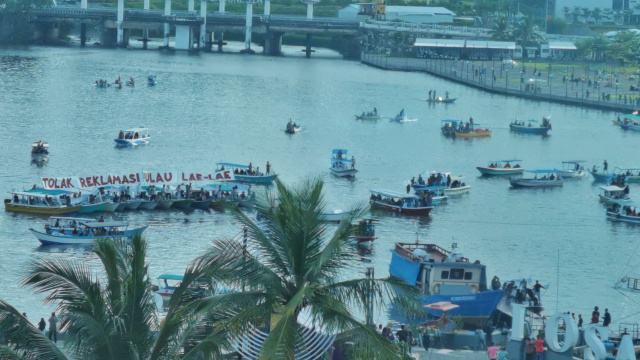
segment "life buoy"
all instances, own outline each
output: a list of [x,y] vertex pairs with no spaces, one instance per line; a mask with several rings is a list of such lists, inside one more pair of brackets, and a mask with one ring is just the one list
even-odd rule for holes
[[432,293],[434,294],[438,294],[440,293],[439,289],[440,291],[440,284],[435,284],[432,289]]
[[474,284],[473,284],[469,287],[471,287],[471,293],[474,294],[478,293],[478,286]]

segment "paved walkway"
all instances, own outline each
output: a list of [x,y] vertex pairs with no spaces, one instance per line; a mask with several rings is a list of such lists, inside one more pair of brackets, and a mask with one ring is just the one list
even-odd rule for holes
[[416,348],[414,347],[411,354],[413,355],[415,359],[422,360],[487,360],[486,352],[482,351],[460,350],[438,349],[431,349],[427,352],[422,348]]
[[[471,61],[390,57],[377,54],[362,54],[361,59],[363,63],[389,70],[422,71],[450,80],[491,92],[537,100],[557,102],[579,106],[600,108],[628,113],[640,108],[640,91],[634,91],[630,88],[640,88],[640,76],[634,76],[620,72],[612,73],[610,68],[587,67],[564,64],[506,65],[501,61]],[[439,97],[445,97],[444,89],[435,89]],[[450,94],[454,99],[457,94]]]

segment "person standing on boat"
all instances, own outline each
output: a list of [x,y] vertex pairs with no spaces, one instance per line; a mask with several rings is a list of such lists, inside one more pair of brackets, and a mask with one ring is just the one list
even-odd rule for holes
[[608,308],[605,308],[605,312],[603,318],[603,326],[608,327],[611,322],[611,316],[609,312],[608,313]]
[[449,98],[449,94],[447,90],[445,93],[445,99],[448,99]]
[[374,115],[377,115],[377,109],[378,108],[374,107]]
[[594,310],[592,313],[591,324],[598,324],[599,322],[600,314],[598,310],[599,310],[598,306],[596,306],[595,305]]
[[428,93],[429,97],[429,100],[433,99],[432,98],[432,91],[431,89]]
[[547,288],[538,283],[540,282],[537,279],[536,282],[533,287],[535,296],[537,297],[539,305],[541,302],[541,294],[540,290],[543,288],[545,289]]
[[408,194],[410,193],[411,185],[412,184],[407,184],[406,189],[407,194]]
[[606,172],[607,172],[608,168],[608,164],[606,160],[604,160],[603,167],[603,171]]
[[269,162],[270,161],[267,161],[266,166],[266,174],[269,175],[270,175],[271,166]]
[[578,328],[581,329],[583,324],[583,319],[581,315],[582,314],[578,314]]
[[356,165],[355,159],[354,155],[353,157],[352,155],[351,162],[351,169],[355,169],[355,163]]

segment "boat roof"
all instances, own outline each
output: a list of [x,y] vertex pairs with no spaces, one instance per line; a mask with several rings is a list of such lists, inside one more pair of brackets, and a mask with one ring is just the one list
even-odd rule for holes
[[439,185],[433,186],[429,186],[417,185],[418,184],[414,185],[414,188],[418,188],[421,190],[433,190],[444,189],[447,187],[445,186]]
[[609,185],[611,186],[600,186],[601,189],[605,191],[612,192],[620,191],[624,191],[624,188],[619,187],[614,185]]
[[623,171],[634,170],[640,170],[640,168],[621,168],[617,167],[615,168],[614,169],[614,173],[617,170]]
[[32,189],[27,191],[17,192],[10,192],[8,193],[23,196],[43,197],[48,196],[54,196],[71,193],[70,191],[57,189],[53,190],[54,189],[50,190],[41,188],[35,188],[37,189]]
[[158,279],[178,280],[183,280],[183,275],[165,274],[161,274],[163,275],[158,276]]
[[342,152],[343,155],[346,155],[348,152],[348,150],[344,149],[333,149],[332,152],[333,155],[338,154],[338,152]]
[[[50,145],[46,142],[42,142],[41,145],[46,148],[50,147],[48,146]],[[32,142],[32,147],[36,147],[38,146],[38,142],[34,142],[33,144]]]
[[49,217],[49,220],[74,220],[78,222],[92,222],[96,220],[92,218],[87,218],[69,217],[64,217],[53,216]]
[[630,114],[632,115],[624,115],[624,118],[634,120],[640,120],[640,115],[636,115]]
[[524,160],[516,159],[513,159],[509,160],[495,160],[491,162],[509,162],[522,161]]
[[151,129],[143,127],[137,127],[139,128],[134,128],[123,130],[125,132],[145,132]]
[[401,199],[412,199],[416,198],[416,196],[388,190],[381,189],[379,190],[370,190],[371,193],[387,197],[389,197]]
[[124,222],[102,222],[95,221],[91,222],[82,222],[81,224],[91,228],[108,227],[115,227],[128,226],[128,223]]
[[573,160],[569,161],[562,161],[562,163],[577,164],[581,163],[585,163],[587,161],[583,160]]
[[234,168],[248,169],[249,167],[248,165],[244,165],[231,163],[216,163],[217,166],[226,166]]
[[463,121],[463,120],[450,119],[447,119],[443,120],[440,121],[444,122],[455,123],[459,123]]
[[548,173],[554,173],[557,171],[555,170],[549,170],[541,169],[539,170],[525,170],[526,172],[531,173],[537,173],[535,174],[543,173],[547,174]]

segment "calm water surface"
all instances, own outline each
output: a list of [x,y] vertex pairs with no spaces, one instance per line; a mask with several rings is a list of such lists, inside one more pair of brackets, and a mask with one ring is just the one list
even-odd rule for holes
[[[361,251],[361,260],[347,276],[362,277],[365,267],[374,266],[377,276],[386,276],[394,242],[421,239],[449,248],[454,240],[470,260],[479,259],[488,266],[488,275],[506,279],[530,277],[552,285],[542,298],[550,313],[556,310],[581,313],[587,318],[594,305],[610,308],[615,322],[638,322],[638,295],[617,292],[611,287],[624,275],[640,277],[637,248],[639,227],[605,221],[604,208],[597,200],[598,186],[589,178],[566,182],[563,188],[544,190],[512,190],[504,178],[481,178],[475,167],[497,159],[521,157],[526,168],[555,168],[564,160],[582,159],[599,166],[606,159],[612,167],[640,167],[637,150],[640,133],[626,133],[611,124],[614,113],[492,95],[423,74],[383,71],[333,57],[307,59],[296,57],[277,58],[223,54],[165,54],[155,51],[47,48],[0,49],[0,155],[0,191],[25,188],[39,182],[41,176],[63,176],[144,170],[211,171],[216,161],[250,163],[263,168],[268,159],[284,181],[290,184],[315,176],[325,180],[327,209],[345,209],[368,200],[370,189],[380,188],[403,191],[408,179],[425,170],[449,171],[465,177],[473,191],[434,210],[430,219],[383,215],[372,251]],[[182,273],[190,260],[202,252],[212,239],[234,236],[241,230],[229,214],[169,211],[135,212],[116,214],[137,225],[148,224],[150,274],[154,277],[163,273]],[[96,259],[86,247],[41,247],[27,229],[43,227],[46,217],[0,212],[0,297],[27,312],[32,320],[46,315],[52,307],[41,305],[42,297],[19,285],[29,262],[46,256],[72,258],[96,265]],[[462,141],[441,137],[439,129],[441,119],[469,119],[493,129],[493,138]],[[333,178],[328,170],[331,148],[344,147],[356,156],[359,173],[355,181]],[[551,113],[554,127],[550,137],[526,136],[509,133],[508,124],[514,118],[538,118]],[[119,129],[141,125],[152,128],[153,143],[136,149],[114,149],[113,140]],[[354,121],[354,114],[374,108],[390,118],[403,109],[418,122],[406,123]],[[41,168],[30,165],[30,143],[39,139],[51,143],[50,163]],[[94,88],[91,83],[99,78],[114,79],[120,74],[123,79],[132,76],[143,86],[119,90]],[[441,95],[446,91],[459,99],[454,105],[430,105],[422,101],[433,88]],[[290,117],[304,128],[294,136],[286,136],[282,130]],[[142,82],[149,72],[156,74],[159,84],[151,89]],[[631,196],[640,197],[640,187],[631,185]],[[376,314],[376,322],[387,319],[384,310]]]

